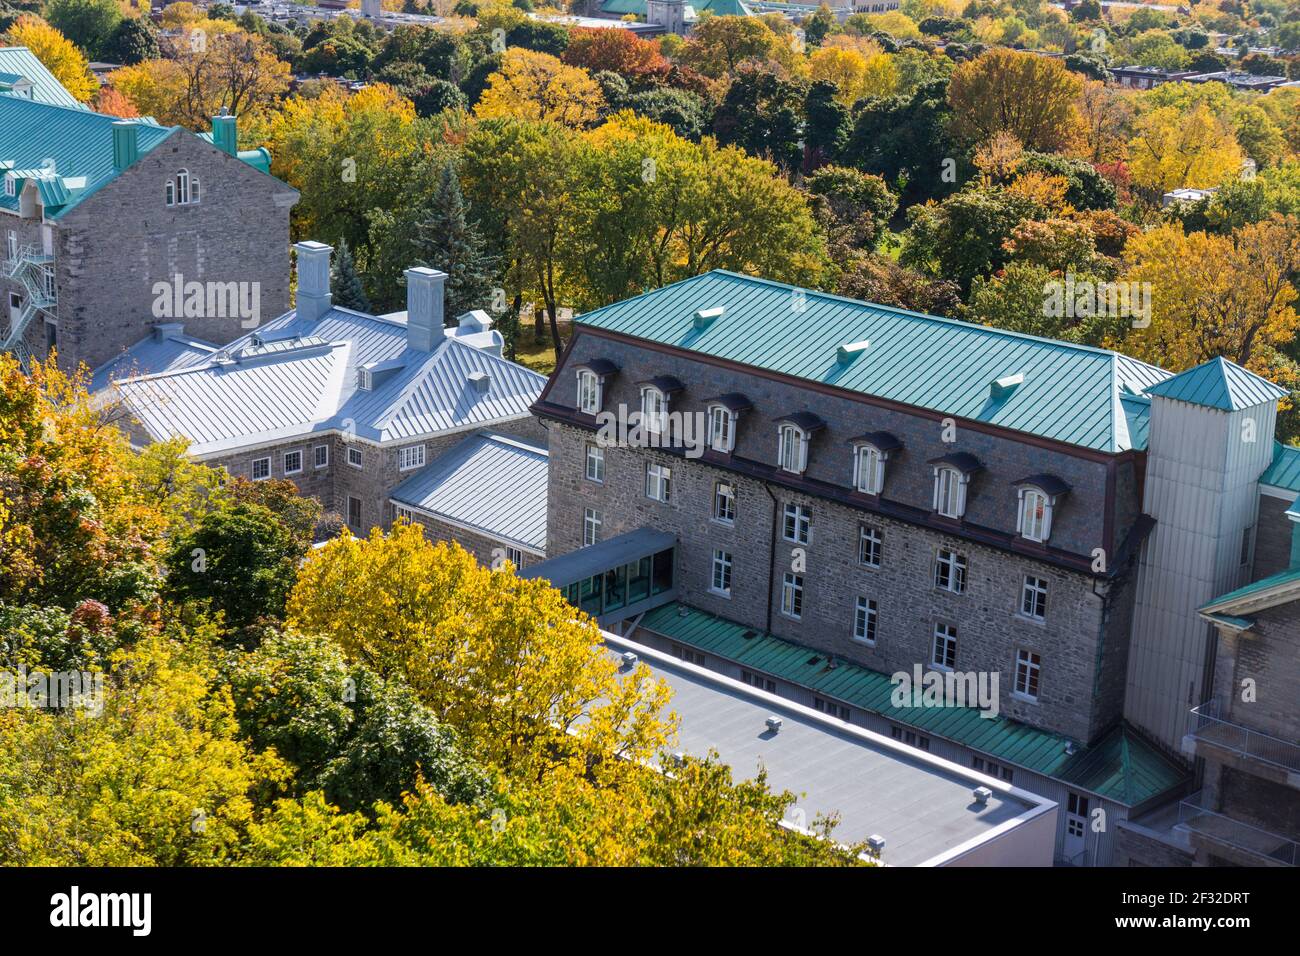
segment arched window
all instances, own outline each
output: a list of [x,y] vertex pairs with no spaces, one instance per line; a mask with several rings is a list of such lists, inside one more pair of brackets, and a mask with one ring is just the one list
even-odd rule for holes
[[934,510],[945,517],[958,518],[963,517],[966,501],[967,476],[956,468],[948,466],[940,466],[935,469]]
[[648,433],[661,434],[666,427],[667,401],[664,393],[657,386],[642,386],[641,395],[642,428]]
[[1024,486],[1019,491],[1019,503],[1017,532],[1027,539],[1036,542],[1044,542],[1050,537],[1052,513],[1052,500],[1042,489],[1032,486]]
[[601,382],[599,376],[594,372],[588,369],[581,369],[577,371],[578,393],[578,406],[580,411],[586,414],[595,415],[601,410]]
[[730,453],[734,450],[735,440],[735,427],[736,413],[724,405],[720,404],[709,405],[709,431],[708,438],[709,446],[714,450],[721,453]]
[[884,465],[888,455],[871,443],[861,443],[855,446],[854,469],[854,487],[859,492],[878,496],[883,489]]
[[166,205],[170,207],[175,205],[175,181],[170,179],[165,183],[165,199]]
[[181,205],[190,203],[190,178],[187,170],[181,169],[176,174],[174,178],[175,184],[175,190],[176,204]]
[[806,469],[807,463],[808,437],[805,431],[793,423],[784,423],[779,430],[779,465],[783,470],[800,474]]
[[190,179],[190,204],[200,204],[200,181],[198,176],[192,176]]

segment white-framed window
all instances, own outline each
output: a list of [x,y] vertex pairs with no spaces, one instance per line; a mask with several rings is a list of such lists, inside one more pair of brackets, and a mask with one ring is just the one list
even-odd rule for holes
[[785,471],[802,474],[807,464],[808,441],[807,434],[794,423],[785,423],[780,426],[778,434],[779,438],[778,459],[779,467]]
[[862,525],[860,529],[858,562],[862,565],[869,567],[877,568],[881,567],[882,551],[882,539],[879,531],[874,527]]
[[4,189],[6,197],[13,198],[16,196],[16,179],[11,175],[6,174],[4,178]]
[[[16,230],[8,230],[6,238],[6,258],[11,261],[17,259],[18,255],[18,239]],[[10,180],[5,181],[10,182]]]
[[803,576],[786,571],[783,578],[781,605],[781,612],[787,616],[796,619],[801,619],[803,604]]
[[782,532],[784,540],[801,545],[810,545],[811,529],[811,512],[802,506],[791,503],[787,503],[784,507],[783,526]]
[[200,200],[199,178],[191,176],[187,170],[182,169],[177,171],[173,178],[168,181],[165,187],[165,198],[167,206],[197,204]]
[[819,696],[814,695],[813,702],[816,710],[846,722],[851,721],[851,711],[849,707],[837,703],[823,698]]
[[667,503],[670,499],[672,471],[670,467],[652,463],[646,466],[645,494],[647,498]]
[[713,507],[713,520],[728,524],[734,524],[736,509],[736,500],[735,487],[730,481],[717,481],[714,486]]
[[520,549],[506,545],[506,559],[514,566],[516,570],[523,568],[524,564],[524,552]]
[[724,405],[714,404],[709,407],[709,416],[708,421],[709,433],[708,437],[709,445],[712,449],[721,453],[730,453],[734,450],[735,436],[735,413]]
[[190,204],[199,204],[201,199],[200,190],[200,179],[196,176],[190,176]]
[[422,443],[400,447],[399,452],[399,470],[404,471],[424,467],[426,446]]
[[320,468],[328,467],[329,462],[329,445],[316,445],[313,450],[314,458],[314,468]]
[[854,640],[873,645],[876,643],[877,621],[877,603],[860,595],[856,600],[854,626]]
[[1038,654],[1020,648],[1017,652],[1015,687],[1015,694],[1034,700],[1038,699],[1041,667],[1041,660]]
[[595,443],[588,443],[586,447],[585,474],[586,479],[594,482],[603,483],[605,476],[605,450]]
[[370,391],[373,389],[373,377],[370,369],[358,366],[356,370],[356,385],[359,390]]
[[712,558],[710,592],[727,597],[731,597],[732,561],[732,553],[718,549],[714,549]]
[[593,545],[598,541],[603,521],[601,512],[592,508],[585,508],[584,512],[583,527],[583,547]]
[[1045,620],[1047,606],[1048,580],[1034,575],[1026,575],[1023,581],[1021,613],[1025,616],[1038,620]]
[[935,469],[934,508],[940,515],[952,518],[961,518],[964,513],[966,498],[966,476],[957,469],[947,466],[940,466]]
[[395,520],[399,522],[405,522],[411,524],[416,524],[415,513],[410,509],[401,505],[395,505]]
[[361,448],[355,447],[349,447],[347,451],[347,461],[350,466],[360,469],[364,467],[364,454]]
[[588,369],[581,369],[577,371],[578,394],[578,408],[582,413],[594,415],[601,410],[602,396],[601,379],[596,373]]
[[950,670],[956,667],[957,631],[955,627],[947,624],[939,623],[935,625],[932,649],[932,662],[934,666]]
[[352,529],[360,530],[362,525],[362,503],[359,497],[351,496],[347,496],[347,523]]
[[656,387],[647,385],[642,387],[641,394],[642,429],[648,433],[661,434],[666,427],[667,400],[663,392]]
[[967,564],[964,556],[948,549],[938,549],[935,566],[935,587],[959,594],[964,592]]
[[265,480],[271,477],[271,457],[264,457],[255,459],[251,463],[251,476],[253,481]]
[[303,454],[301,450],[292,450],[284,453],[283,463],[284,469],[284,474],[288,475],[300,473],[303,469]]
[[873,445],[864,443],[855,446],[854,469],[854,487],[861,493],[879,495],[883,489],[884,471],[886,455]]
[[1025,487],[1019,490],[1019,502],[1017,532],[1026,539],[1037,542],[1045,542],[1051,534],[1052,504],[1050,497],[1036,487]]

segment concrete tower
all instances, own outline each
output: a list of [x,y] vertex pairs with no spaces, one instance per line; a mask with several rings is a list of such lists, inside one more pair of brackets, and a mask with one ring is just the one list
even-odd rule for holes
[[666,32],[684,36],[688,33],[685,18],[687,3],[683,0],[646,0],[646,15],[647,23],[663,27]]
[[1125,701],[1125,717],[1175,753],[1188,724],[1188,711],[1211,697],[1215,640],[1211,626],[1197,614],[1197,608],[1247,582],[1258,510],[1258,479],[1272,461],[1277,400],[1287,393],[1273,384],[1220,357],[1148,388],[1152,406],[1142,508],[1157,522],[1141,553]]

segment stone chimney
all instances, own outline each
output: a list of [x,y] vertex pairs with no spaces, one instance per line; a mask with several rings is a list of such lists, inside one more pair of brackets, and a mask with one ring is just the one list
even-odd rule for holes
[[426,267],[411,267],[404,272],[407,282],[407,315],[408,345],[413,349],[426,352],[431,351],[444,340],[444,292],[447,273]]
[[314,241],[296,242],[298,279],[296,306],[298,316],[306,321],[313,322],[319,319],[331,308],[332,298],[330,287],[330,258],[333,247]]
[[119,172],[123,171],[130,167],[138,158],[138,126],[134,121],[124,120],[117,120],[111,124],[113,159],[113,169]]

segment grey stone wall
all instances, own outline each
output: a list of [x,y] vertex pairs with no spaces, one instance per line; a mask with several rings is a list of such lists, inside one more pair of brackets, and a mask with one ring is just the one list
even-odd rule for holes
[[[1219,686],[1218,691],[1228,706],[1228,719],[1282,740],[1300,743],[1300,601],[1253,613],[1256,626],[1243,634],[1226,633],[1222,636],[1224,656],[1235,660],[1235,673],[1229,686]],[[1242,701],[1242,683],[1246,680],[1253,680],[1257,698],[1252,702]]]
[[[606,448],[605,482],[599,484],[585,479],[585,446],[595,435],[575,426],[550,423],[550,475],[548,505],[548,554],[561,555],[581,546],[584,508],[593,506],[603,513],[603,539],[644,526],[670,531],[678,536],[676,579],[683,602],[889,674],[929,662],[935,623],[951,623],[958,628],[957,670],[999,672],[1002,713],[1087,742],[1117,717],[1118,700],[1093,698],[1100,638],[1103,633],[1102,602],[1095,597],[1088,577],[904,523],[739,476],[703,460],[687,460],[650,449]],[[806,506],[812,513],[812,541],[806,548],[803,616],[796,621],[780,613],[781,575],[791,569],[792,545],[773,532],[774,498],[779,510],[788,501]],[[934,563],[939,547],[954,549],[967,558],[966,592],[956,595],[934,587]],[[1013,694],[1016,653],[1021,648],[1041,655],[1042,668],[1039,701],[1031,703]],[[1023,578],[1028,573],[1049,581],[1048,610],[1044,623],[1019,614]],[[878,602],[878,641],[874,647],[853,639],[854,607],[859,594]],[[673,468],[673,493],[667,504],[644,497],[645,462],[658,461]],[[737,517],[732,527],[711,520],[714,481],[733,480],[737,489]],[[713,549],[729,550],[733,561],[732,593],[729,600],[709,590]],[[882,567],[874,569],[858,564],[858,534],[863,523],[877,527],[883,539]],[[1122,674],[1123,662],[1110,663],[1107,654],[1123,655],[1127,641],[1127,616],[1121,613],[1105,632],[1102,660]],[[1121,594],[1118,606],[1125,608],[1131,597]]]
[[1259,510],[1256,528],[1252,580],[1258,580],[1288,569],[1290,565],[1291,546],[1294,524],[1284,515],[1290,504],[1282,499],[1263,494],[1259,495]]
[[[183,131],[172,135],[111,183],[59,220],[56,241],[60,364],[71,369],[81,362],[95,368],[146,335],[158,318],[153,314],[154,284],[181,274],[185,281],[257,283],[260,293],[260,322],[268,321],[289,308],[289,211],[297,195],[290,187]],[[182,317],[187,333],[222,345],[248,332],[238,317]],[[163,186],[182,167],[201,180],[199,204],[167,207]]]

